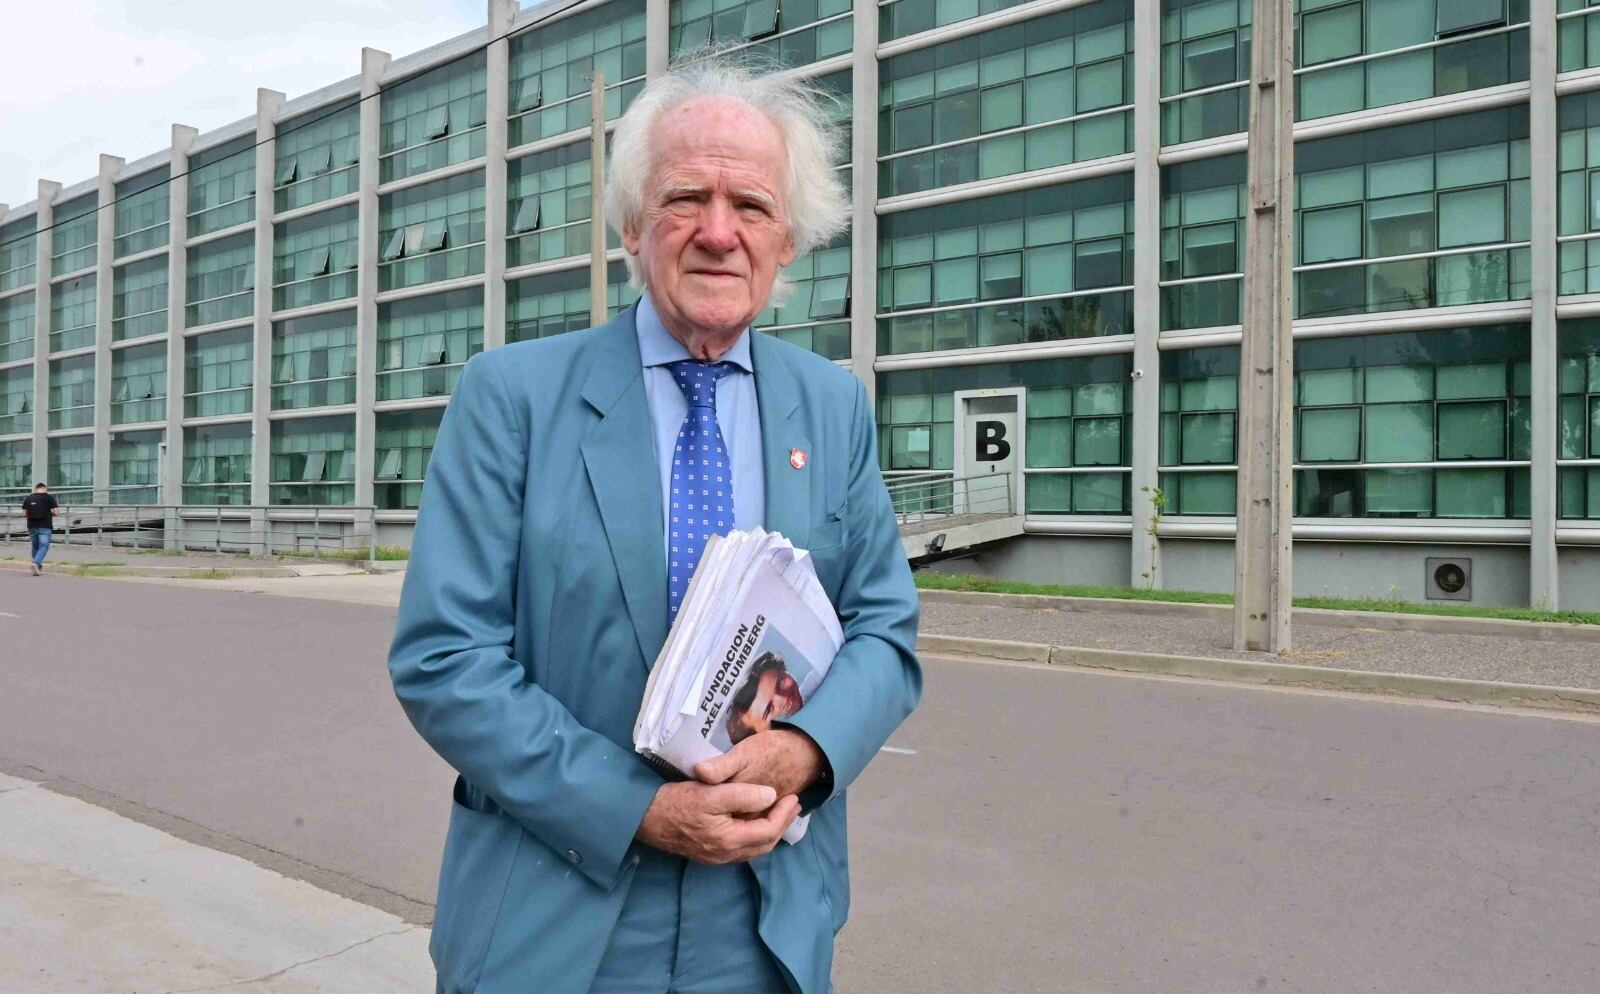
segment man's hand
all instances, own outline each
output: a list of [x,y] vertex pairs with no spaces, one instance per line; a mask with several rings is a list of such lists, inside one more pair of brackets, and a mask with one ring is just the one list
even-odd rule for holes
[[693,771],[696,778],[707,784],[741,783],[766,785],[780,796],[797,795],[816,781],[823,769],[824,757],[819,747],[804,733],[790,728],[779,728],[756,733],[742,740],[726,753],[698,764]]
[[702,864],[745,862],[770,852],[799,813],[799,801],[793,794],[782,796],[768,786],[743,783],[712,785],[696,782],[666,783],[657,792],[645,814],[636,835],[637,840]]

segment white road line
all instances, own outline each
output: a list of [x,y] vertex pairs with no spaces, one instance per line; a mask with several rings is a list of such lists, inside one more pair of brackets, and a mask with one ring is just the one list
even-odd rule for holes
[[885,746],[880,748],[880,752],[884,752],[899,755],[918,755],[916,750],[895,747]]
[[0,611],[0,617],[4,617],[16,619],[20,619],[21,616],[16,614]]

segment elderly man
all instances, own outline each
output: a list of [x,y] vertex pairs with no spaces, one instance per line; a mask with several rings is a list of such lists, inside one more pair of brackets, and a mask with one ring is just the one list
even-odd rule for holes
[[[419,732],[458,772],[432,943],[440,991],[485,994],[826,994],[834,939],[848,913],[845,790],[917,702],[922,681],[914,652],[918,607],[877,463],[873,420],[863,386],[831,363],[750,329],[784,265],[841,229],[847,205],[831,159],[837,140],[814,96],[803,84],[709,59],[680,66],[647,86],[618,125],[607,213],[646,292],[634,308],[601,328],[490,351],[469,362],[438,433],[389,664],[397,694]],[[709,534],[719,526],[776,530],[811,552],[848,638],[827,679],[800,710],[750,735],[684,782],[666,783],[633,753],[630,735],[648,674]],[[727,474],[732,486],[706,494],[697,519],[686,514],[686,481],[700,473]],[[793,846],[779,837],[802,810],[812,814],[808,835]],[[676,444],[688,431],[714,440],[709,447]]]

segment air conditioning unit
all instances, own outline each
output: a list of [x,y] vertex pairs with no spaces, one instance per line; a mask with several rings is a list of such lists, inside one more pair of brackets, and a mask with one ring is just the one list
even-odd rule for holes
[[1425,591],[1428,600],[1472,601],[1471,571],[1472,560],[1468,558],[1426,558]]

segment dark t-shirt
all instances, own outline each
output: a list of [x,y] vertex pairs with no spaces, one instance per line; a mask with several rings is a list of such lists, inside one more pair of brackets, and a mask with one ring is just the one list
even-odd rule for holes
[[53,529],[52,510],[59,506],[54,495],[34,493],[24,498],[21,505],[27,517],[27,527],[32,528],[49,528]]

